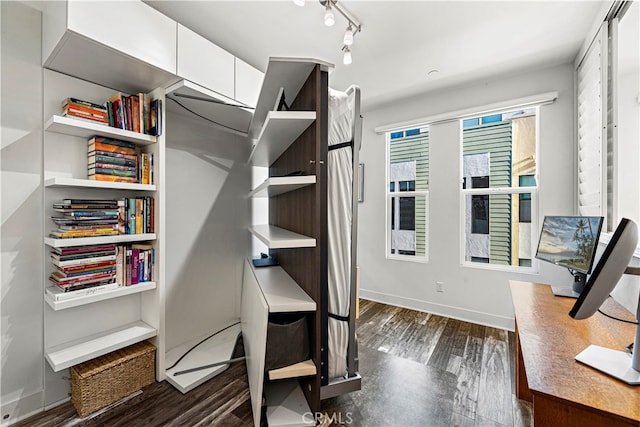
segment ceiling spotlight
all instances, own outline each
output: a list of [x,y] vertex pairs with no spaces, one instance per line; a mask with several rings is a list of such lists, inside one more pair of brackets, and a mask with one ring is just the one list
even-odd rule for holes
[[304,6],[305,4],[305,0],[293,0],[294,4],[298,6]]
[[352,63],[352,56],[349,47],[346,47],[344,52],[343,59],[343,63],[344,65],[348,65]]
[[349,25],[346,30],[344,34],[343,40],[343,44],[348,46],[352,45],[354,40],[354,36],[352,26],[350,22]]
[[334,25],[335,24],[335,20],[333,12],[331,6],[331,0],[327,0],[326,4],[326,8],[324,18],[324,22],[326,26],[330,27]]

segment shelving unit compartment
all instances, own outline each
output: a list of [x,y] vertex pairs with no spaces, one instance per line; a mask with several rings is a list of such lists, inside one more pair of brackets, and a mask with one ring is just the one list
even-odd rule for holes
[[157,143],[157,137],[149,135],[130,131],[113,127],[103,124],[86,121],[63,116],[54,115],[49,119],[45,125],[45,131],[54,132],[88,139],[97,135],[124,141],[132,142],[138,145],[145,145]]
[[271,249],[295,248],[308,247],[316,247],[316,239],[311,237],[270,225],[255,225],[249,227],[249,231],[256,237],[264,243]]
[[304,176],[270,177],[249,193],[249,197],[260,198],[272,197],[302,188],[316,183],[316,175],[306,175]]
[[300,312],[311,312],[316,310],[316,303],[280,266],[262,267],[252,267],[254,274],[271,313]]
[[56,372],[105,354],[144,340],[156,336],[157,331],[147,324],[141,321],[137,321],[103,333],[94,335],[75,341],[46,349],[45,356],[52,369]]
[[114,289],[99,291],[90,294],[64,300],[55,300],[47,294],[45,294],[45,300],[50,307],[55,311],[67,309],[106,300],[151,290],[156,289],[156,282],[145,282],[129,286],[122,286]]
[[145,241],[151,241],[156,239],[156,233],[147,233],[145,234],[129,234],[106,236],[89,237],[67,238],[44,238],[45,245],[56,248],[89,245],[93,245],[109,243],[121,243]]
[[250,163],[254,166],[261,166],[268,167],[316,120],[316,111],[269,111],[256,143],[250,155]]
[[44,187],[59,188],[65,187],[76,188],[107,189],[114,190],[148,191],[156,191],[156,185],[150,184],[142,184],[119,182],[100,181],[96,180],[69,178],[59,177],[54,177],[44,180]]

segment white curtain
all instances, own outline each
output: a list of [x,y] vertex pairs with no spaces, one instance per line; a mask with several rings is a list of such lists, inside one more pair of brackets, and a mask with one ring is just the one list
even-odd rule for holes
[[[352,182],[353,178],[352,147],[347,146],[328,151],[328,312],[337,316],[348,317],[349,311],[351,268],[351,232],[352,210]],[[349,95],[329,88],[329,146],[351,141],[353,137],[353,130],[355,91]],[[347,354],[349,339],[349,327],[348,322],[329,317],[328,322],[328,363],[329,379],[347,375]]]

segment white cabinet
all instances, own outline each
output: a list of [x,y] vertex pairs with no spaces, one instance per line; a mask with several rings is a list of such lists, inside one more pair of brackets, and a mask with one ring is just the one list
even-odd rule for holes
[[118,2],[69,0],[45,2],[43,18],[43,63],[45,67],[126,92],[133,93],[141,90],[147,92],[175,80],[176,68],[176,22],[141,1],[124,1]]
[[255,107],[260,93],[264,77],[264,73],[258,70],[240,59],[236,57],[235,60],[235,99],[239,102],[247,105],[251,107]]
[[198,84],[223,95],[234,98],[234,65],[235,59],[233,55],[198,34],[183,26],[178,23],[177,36],[177,74],[181,77]]

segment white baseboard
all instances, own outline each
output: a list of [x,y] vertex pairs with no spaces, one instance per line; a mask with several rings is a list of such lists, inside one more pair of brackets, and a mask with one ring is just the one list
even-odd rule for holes
[[434,314],[459,320],[491,327],[513,331],[515,330],[515,325],[514,318],[471,310],[414,299],[372,291],[364,289],[359,289],[359,297],[363,299],[415,310]]
[[6,396],[2,396],[2,400],[0,422],[0,426],[9,426],[23,420],[44,410],[44,391],[39,391],[26,396],[15,396],[16,392]]

